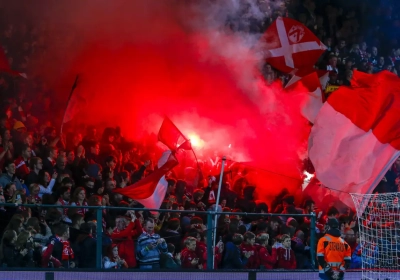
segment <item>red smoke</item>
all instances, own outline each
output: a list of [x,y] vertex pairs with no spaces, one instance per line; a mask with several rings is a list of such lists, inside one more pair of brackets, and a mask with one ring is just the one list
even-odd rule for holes
[[87,106],[73,122],[120,126],[125,136],[132,139],[139,138],[144,132],[157,133],[164,115],[169,116],[185,135],[197,135],[204,144],[204,148],[197,151],[200,157],[206,159],[214,151],[233,160],[251,162],[251,166],[257,167],[250,176],[257,185],[261,200],[273,195],[285,187],[293,190],[301,185],[301,159],[304,153],[308,134],[308,124],[300,115],[301,96],[293,96],[283,92],[278,84],[267,88],[259,72],[262,58],[250,47],[258,38],[245,37],[240,34],[227,34],[223,29],[224,18],[214,18],[212,23],[200,6],[184,6],[183,1],[94,1],[73,11],[58,8],[63,11],[62,18],[75,26],[77,43],[69,51],[58,54],[67,70],[58,85],[71,85],[76,74],[81,74],[76,94],[82,94],[87,101]]

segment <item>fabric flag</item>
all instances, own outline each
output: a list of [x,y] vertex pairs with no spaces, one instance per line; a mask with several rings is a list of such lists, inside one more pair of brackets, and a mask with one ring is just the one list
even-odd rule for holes
[[143,179],[136,183],[130,186],[123,188],[115,189],[114,192],[119,193],[123,195],[131,198],[137,201],[147,208],[152,209],[159,209],[163,201],[168,187],[168,183],[164,175],[174,168],[178,163],[177,159],[171,151],[165,151],[157,163],[159,168]]
[[174,151],[178,148],[182,148],[186,150],[190,150],[191,148],[190,143],[188,140],[168,117],[165,117],[165,118],[160,128],[158,135],[158,140],[167,146],[170,150]]
[[353,205],[350,196],[342,193],[358,193],[367,194],[371,193],[400,154],[400,79],[395,75],[387,71],[372,75],[355,71],[350,87],[341,87],[331,95],[318,114],[309,138],[309,156],[315,168],[317,177],[324,186],[341,192],[333,192],[348,205]]
[[320,109],[322,108],[323,102],[322,92],[319,79],[316,72],[312,72],[312,73],[304,77],[300,80],[288,88],[286,88],[289,92],[293,92],[296,94],[306,94],[306,97],[301,105],[301,112],[304,117],[312,123],[314,123],[316,117]]
[[287,88],[291,86],[302,79],[303,78],[312,73],[316,73],[318,76],[322,90],[325,90],[327,84],[329,80],[329,71],[325,70],[319,70],[315,69],[311,68],[313,69],[300,69],[295,71],[292,77],[286,85],[285,88]]
[[12,70],[10,66],[4,50],[1,46],[0,49],[0,72],[8,73],[9,74],[13,76],[21,76],[25,78],[26,80],[27,76],[27,75],[18,71]]
[[263,38],[265,42],[266,54],[267,62],[279,70],[285,73],[291,73],[296,69],[311,68],[327,48],[308,28],[299,22],[289,18],[278,17],[269,27],[264,34]]

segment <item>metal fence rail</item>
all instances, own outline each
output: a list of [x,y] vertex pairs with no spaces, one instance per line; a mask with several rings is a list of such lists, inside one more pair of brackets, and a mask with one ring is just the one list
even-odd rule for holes
[[[103,210],[122,210],[129,211],[127,210],[142,211],[151,211],[163,213],[165,212],[172,213],[187,213],[192,214],[207,215],[207,270],[213,270],[214,250],[210,250],[213,246],[213,219],[220,215],[234,215],[252,217],[256,216],[259,217],[270,217],[274,216],[287,217],[307,217],[311,219],[311,223],[310,227],[311,231],[310,236],[311,258],[312,266],[315,267],[316,253],[316,237],[315,233],[316,219],[315,213],[307,214],[282,214],[260,213],[227,212],[207,211],[208,212],[200,211],[172,210],[166,209],[153,209],[121,207],[105,206],[99,206],[55,205],[46,205],[24,204],[0,203],[0,207],[12,207],[41,208],[83,208],[96,210],[96,215],[97,225],[96,232],[98,237],[102,236],[103,232],[102,227],[102,220]],[[102,269],[102,238],[96,238],[96,248],[97,252],[96,257],[96,269]]]

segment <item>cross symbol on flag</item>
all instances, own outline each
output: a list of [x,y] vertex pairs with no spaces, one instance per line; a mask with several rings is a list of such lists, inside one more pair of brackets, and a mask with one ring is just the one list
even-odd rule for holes
[[[290,73],[292,70],[301,68],[305,66],[312,66],[317,61],[319,56],[327,49],[312,32],[300,23],[291,19],[279,17],[268,29],[265,34],[267,39],[267,49],[269,46],[269,56],[267,59],[270,64],[276,68],[284,72]],[[300,58],[298,55],[296,59],[294,56],[299,53],[303,53]],[[280,42],[280,47],[276,47],[276,42]],[[288,26],[288,32],[286,31]]]

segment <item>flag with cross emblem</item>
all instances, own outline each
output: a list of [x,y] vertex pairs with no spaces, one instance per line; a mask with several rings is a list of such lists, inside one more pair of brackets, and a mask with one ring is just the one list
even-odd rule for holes
[[326,47],[309,29],[299,22],[289,18],[278,17],[269,27],[264,34],[263,39],[265,45],[267,62],[277,69],[285,73],[293,73],[296,69],[309,68],[313,66],[326,49]]

